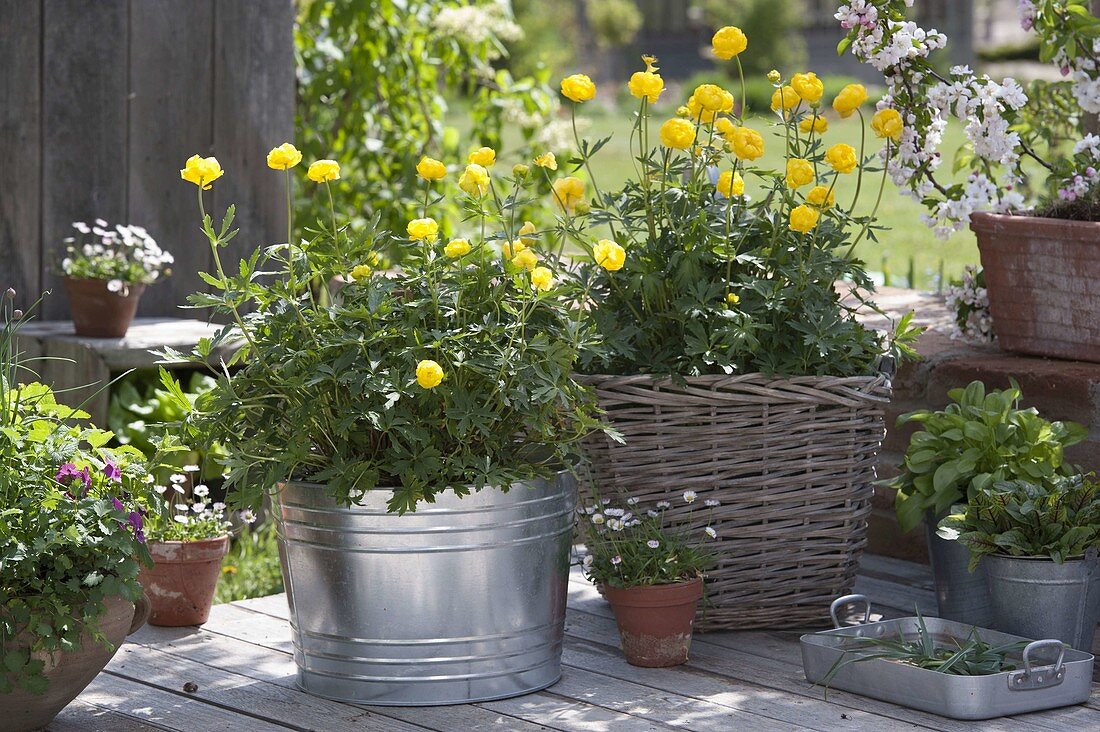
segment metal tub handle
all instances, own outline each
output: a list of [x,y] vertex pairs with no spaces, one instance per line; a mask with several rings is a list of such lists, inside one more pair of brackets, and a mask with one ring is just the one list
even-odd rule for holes
[[864,618],[861,624],[866,624],[870,622],[871,616],[871,605],[869,600],[865,595],[859,594],[850,594],[838,598],[833,601],[830,606],[830,615],[835,629],[840,629],[842,625],[839,620],[837,614],[840,609],[846,605],[858,603],[862,602],[865,606],[865,611]]
[[[1024,648],[1022,656],[1024,670],[1010,672],[1008,676],[1008,685],[1011,690],[1024,690],[1044,688],[1061,684],[1065,677],[1065,670],[1063,664],[1066,644],[1056,639],[1046,639],[1031,642]],[[1057,649],[1057,658],[1054,663],[1042,666],[1033,666],[1031,655],[1043,649]]]

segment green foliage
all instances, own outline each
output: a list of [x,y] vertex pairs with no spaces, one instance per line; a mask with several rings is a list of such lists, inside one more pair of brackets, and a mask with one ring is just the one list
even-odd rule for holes
[[[616,506],[609,500],[602,500],[585,507],[580,517],[587,553],[583,562],[584,575],[595,584],[616,587],[631,587],[678,583],[702,576],[705,569],[713,564],[715,558],[703,548],[703,544],[715,538],[714,530],[708,527],[697,536],[689,536],[683,528],[677,528],[666,522],[665,513],[670,507],[668,502],[662,501],[653,506],[643,506],[629,499],[625,506]],[[696,500],[694,492],[688,491],[684,499],[692,504]],[[680,527],[684,522],[682,515],[676,523]]]
[[256,530],[245,532],[236,538],[222,565],[222,576],[216,590],[215,603],[223,603],[280,593],[284,590],[279,557],[277,535],[273,524],[268,524]]
[[1070,475],[1079,471],[1064,461],[1063,448],[1080,442],[1086,435],[1086,427],[1070,422],[1051,422],[1041,417],[1035,408],[1020,409],[1021,390],[1014,384],[1010,389],[987,392],[981,381],[974,381],[964,389],[953,389],[948,394],[953,403],[939,411],[920,410],[902,415],[898,420],[898,426],[913,422],[923,427],[911,437],[900,474],[885,484],[897,489],[896,510],[902,532],[916,528],[927,512],[939,517],[960,501],[972,502],[980,492],[1000,482],[1012,480],[1045,480],[1057,475]]
[[1056,476],[1047,480],[1011,480],[980,488],[973,493],[968,504],[953,506],[953,513],[940,521],[938,534],[945,539],[958,540],[970,550],[970,570],[974,569],[984,555],[999,554],[1020,557],[1048,557],[1059,564],[1068,559],[1082,556],[1089,548],[1100,548],[1100,485],[1088,476]]
[[[487,0],[465,3],[458,0],[306,0],[301,3],[295,33],[298,62],[297,144],[307,160],[336,159],[344,171],[336,187],[352,213],[351,227],[361,232],[378,216],[382,227],[397,232],[413,216],[420,200],[415,166],[423,154],[439,157],[458,152],[447,147],[447,135],[441,121],[447,109],[445,91],[459,91],[472,96],[471,117],[482,144],[495,144],[505,126],[521,130],[523,140],[530,141],[554,110],[558,100],[543,78],[515,78],[507,69],[495,70],[491,63],[504,54],[504,41],[517,41],[519,31],[505,5]],[[298,218],[309,223],[328,216],[327,201],[305,194],[294,202]],[[401,248],[385,252],[396,261],[401,261]]]
[[613,49],[622,47],[632,43],[643,23],[643,17],[634,0],[585,0],[585,9],[588,22],[598,47],[604,49]]
[[0,695],[18,687],[42,694],[49,685],[43,673],[51,655],[77,648],[85,631],[98,643],[107,643],[97,626],[107,597],[118,596],[133,601],[142,594],[136,578],[141,564],[152,563],[143,536],[143,514],[158,504],[149,482],[150,465],[139,451],[131,447],[107,448],[113,434],[82,423],[88,414],[58,403],[51,388],[40,383],[16,384],[24,368],[17,360],[12,341],[27,316],[16,316],[9,297],[0,301],[0,581]]
[[[279,245],[256,251],[232,273],[222,269],[219,251],[233,235],[231,206],[217,231],[208,215],[202,221],[218,270],[202,276],[214,293],[191,295],[190,302],[228,317],[244,337],[237,373],[222,372],[214,389],[197,397],[188,425],[194,436],[225,446],[233,503],[258,506],[262,492],[290,479],[323,483],[336,500],[349,504],[376,487],[394,488],[391,510],[403,512],[449,488],[461,496],[487,486],[506,487],[574,464],[578,441],[598,426],[593,398],[572,376],[577,351],[588,339],[584,323],[547,280],[561,263],[551,257],[532,271],[501,259],[496,241],[518,242],[517,206],[526,199],[529,176],[496,178],[482,196],[458,196],[468,221],[470,251],[460,256],[445,253],[434,232],[417,241],[385,233],[374,223],[364,237],[331,219],[290,247]],[[370,272],[381,248],[401,246],[407,266],[394,272]],[[231,326],[191,354],[195,364],[207,361],[212,346],[234,336]],[[443,383],[425,383],[417,372],[430,361],[443,371]],[[439,200],[429,183],[422,196],[425,214],[438,208]]]
[[[745,76],[764,77],[772,68],[801,70],[806,61],[806,48],[801,31],[807,16],[806,0],[697,0],[696,4],[702,8],[704,19],[708,26],[715,28],[731,25],[739,27],[749,39],[748,53],[740,54]],[[736,62],[716,61],[733,79],[738,74]]]

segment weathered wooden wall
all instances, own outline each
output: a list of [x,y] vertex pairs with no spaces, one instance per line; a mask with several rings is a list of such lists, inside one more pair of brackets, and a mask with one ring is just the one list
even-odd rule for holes
[[0,0],[0,288],[11,286],[29,296],[48,289],[53,293],[44,304],[42,317],[64,319],[68,313],[63,288],[54,272],[72,221],[97,219],[143,225],[176,259],[173,277],[146,290],[139,315],[177,315],[188,294],[203,287],[196,271],[211,267],[210,253],[198,229],[196,189],[180,180],[178,171],[190,154],[216,155],[227,173],[206,197],[208,210],[219,212],[236,202],[241,233],[223,258],[235,265],[236,258],[258,244],[277,241],[286,225],[282,178],[265,167],[266,151],[292,138],[294,101],[293,0]]

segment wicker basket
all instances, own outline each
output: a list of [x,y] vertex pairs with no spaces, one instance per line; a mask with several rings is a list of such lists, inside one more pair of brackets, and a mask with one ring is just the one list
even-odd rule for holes
[[[688,377],[684,385],[643,375],[579,377],[594,390],[611,423],[622,433],[627,444],[619,444],[599,432],[586,445],[591,462],[592,489],[621,498],[638,497],[641,507],[666,499],[674,505],[667,515],[691,530],[701,531],[709,522],[719,534],[712,547],[718,563],[707,575],[707,600],[696,623],[701,630],[792,627],[827,622],[830,601],[851,591],[860,556],[866,543],[866,521],[871,509],[875,457],[884,433],[884,407],[891,395],[889,377],[798,377],[782,380],[752,375]],[[696,490],[699,499],[692,507],[683,503],[682,492]],[[703,508],[706,499],[718,499],[720,508]]]

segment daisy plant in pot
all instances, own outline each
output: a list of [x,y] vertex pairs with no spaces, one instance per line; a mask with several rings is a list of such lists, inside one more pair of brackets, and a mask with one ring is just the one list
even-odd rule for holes
[[103,219],[96,219],[92,224],[73,222],[74,234],[64,239],[66,250],[60,265],[69,299],[74,328],[77,335],[110,338],[124,337],[133,319],[145,287],[170,275],[173,256],[161,248],[145,228],[135,225],[111,225]]
[[[874,478],[871,459],[882,435],[882,405],[890,396],[884,356],[911,354],[909,317],[899,320],[893,333],[876,332],[856,319],[859,308],[875,308],[868,298],[873,286],[853,249],[877,236],[876,212],[884,182],[882,160],[892,156],[903,125],[894,110],[865,115],[866,89],[850,84],[830,103],[815,73],[768,74],[774,89],[769,117],[751,117],[740,91],[705,83],[694,89],[672,117],[654,117],[654,104],[666,91],[653,56],[626,83],[637,102],[630,139],[635,175],[618,191],[600,187],[598,155],[608,140],[578,140],[579,157],[536,167],[552,181],[552,196],[558,215],[553,230],[561,247],[574,255],[568,282],[578,306],[586,311],[599,340],[581,351],[578,369],[626,444],[596,434],[588,444],[595,485],[616,499],[673,500],[674,485],[722,503],[713,519],[721,537],[717,552],[727,557],[710,576],[724,580],[703,623],[710,628],[802,623],[824,619],[831,598],[848,590],[864,539],[864,521]],[[714,55],[738,62],[752,40],[732,26],[714,34]],[[572,75],[560,83],[574,115],[598,92],[584,75]],[[834,125],[857,125],[862,130],[860,148],[829,140]],[[665,518],[701,531],[700,516],[675,506]],[[799,557],[808,551],[822,558],[822,572],[812,579],[802,572]],[[768,148],[784,151],[780,170],[757,163]],[[798,601],[794,607],[774,592],[784,581]],[[830,495],[820,512],[806,510],[806,501]],[[805,523],[769,522],[795,513]],[[843,494],[848,515],[838,514],[836,498]]]
[[[582,565],[586,577],[596,584],[611,606],[619,629],[622,648],[629,664],[646,667],[667,667],[687,662],[697,605],[703,596],[703,572],[715,561],[705,544],[717,539],[717,532],[709,524],[695,534],[667,522],[666,513],[673,505],[667,501],[657,501],[652,505],[643,505],[637,498],[629,498],[620,506],[611,499],[596,500],[578,510],[584,534],[585,554]],[[693,510],[697,502],[695,491],[684,491],[681,503]],[[720,504],[710,499],[703,513],[709,513]]]
[[[572,309],[560,285],[563,264],[516,213],[534,180],[526,164],[503,170],[492,148],[477,147],[459,164],[425,157],[418,166],[424,209],[398,233],[368,225],[362,234],[353,232],[338,211],[334,188],[342,169],[332,160],[311,161],[301,181],[301,154],[288,142],[272,150],[267,162],[286,182],[289,201],[296,184],[323,198],[329,215],[298,230],[289,219],[286,240],[260,249],[238,264],[223,268],[221,250],[235,234],[231,207],[218,225],[204,212],[204,174],[196,170],[198,200],[216,271],[203,275],[213,293],[192,295],[191,304],[212,309],[231,324],[192,355],[199,364],[223,338],[242,338],[234,370],[222,369],[215,386],[188,404],[187,434],[222,446],[231,503],[253,505],[271,493],[293,623],[299,685],[308,691],[333,698],[388,704],[439,704],[509,696],[545,687],[558,679],[575,494],[570,468],[578,461],[579,441],[600,425],[594,400],[572,374],[577,353],[591,336],[582,312]],[[377,271],[380,251],[401,247],[401,269]],[[433,218],[444,198],[455,200],[464,216]]]
[[[1089,326],[1100,302],[1090,285],[1100,276],[1100,259],[1094,251],[1100,236],[1100,137],[1096,134],[1100,100],[1100,23],[1089,0],[1021,0],[1015,5],[1022,28],[1039,43],[1039,60],[1057,70],[1055,77],[1022,83],[1010,77],[996,80],[963,65],[950,66],[942,61],[948,40],[944,33],[923,27],[908,18],[914,0],[849,0],[835,15],[848,34],[839,47],[882,73],[888,89],[878,108],[896,110],[904,124],[887,172],[899,189],[927,207],[926,223],[943,237],[968,224],[977,236],[998,344],[1006,349],[1045,356],[1100,361],[1100,333]],[[958,150],[943,149],[948,123],[963,124],[967,142]],[[965,179],[955,180],[957,171],[966,171]]]
[[20,362],[15,337],[30,315],[15,307],[16,293],[10,289],[0,295],[0,577],[0,708],[4,729],[19,732],[45,727],[104,668],[126,636],[144,623],[148,610],[137,578],[141,566],[151,562],[145,535],[146,516],[157,510],[158,496],[152,488],[152,472],[158,464],[130,447],[109,448],[113,434],[88,424],[86,412],[59,403],[50,386],[22,379],[34,376],[30,366]]

